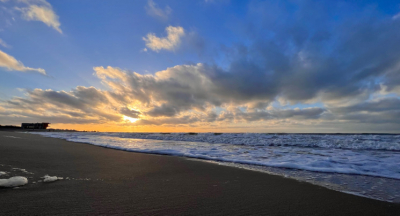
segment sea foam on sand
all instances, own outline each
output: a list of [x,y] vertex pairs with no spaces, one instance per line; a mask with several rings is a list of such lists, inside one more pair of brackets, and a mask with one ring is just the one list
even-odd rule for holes
[[60,180],[64,179],[62,177],[52,176],[46,175],[43,177],[41,178],[44,178],[43,182],[51,182],[59,180]]
[[28,179],[26,177],[20,176],[16,176],[8,179],[0,179],[0,187],[16,187],[24,185],[28,183]]

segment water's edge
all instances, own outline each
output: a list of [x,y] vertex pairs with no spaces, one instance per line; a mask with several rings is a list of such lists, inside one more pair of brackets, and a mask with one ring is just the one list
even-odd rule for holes
[[[400,203],[400,180],[396,178],[392,178],[383,176],[364,175],[360,174],[348,173],[322,172],[298,169],[290,167],[275,167],[262,164],[258,165],[253,163],[243,163],[239,160],[235,161],[229,160],[222,158],[212,158],[213,148],[221,144],[208,144],[204,148],[205,143],[191,142],[185,142],[184,144],[189,150],[182,151],[182,144],[177,151],[171,143],[183,142],[181,141],[168,141],[156,139],[145,139],[145,140],[127,137],[103,136],[95,136],[88,140],[84,139],[85,134],[80,134],[72,136],[68,138],[64,132],[63,136],[56,136],[50,133],[33,133],[48,137],[58,138],[69,141],[94,145],[114,149],[132,152],[141,153],[185,157],[186,159],[195,160],[227,166],[255,171],[279,176],[313,184],[337,191],[359,196],[387,202]],[[153,151],[160,146],[164,147],[163,151]],[[209,149],[206,153],[198,150],[203,148]],[[341,148],[340,153],[346,153],[347,149]],[[390,148],[389,152],[398,151]],[[236,145],[235,148],[237,148],[243,145]],[[290,148],[298,148],[295,146],[290,146]],[[356,151],[366,151],[362,149]],[[331,149],[328,151],[337,151]],[[226,145],[222,147],[226,148]]]

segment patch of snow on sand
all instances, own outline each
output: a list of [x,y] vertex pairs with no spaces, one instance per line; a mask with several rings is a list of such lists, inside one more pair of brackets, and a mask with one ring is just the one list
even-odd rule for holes
[[46,175],[43,177],[41,178],[44,178],[43,182],[51,182],[63,179],[62,177],[52,176]]
[[15,187],[24,185],[28,183],[28,179],[24,177],[20,176],[16,176],[8,179],[0,179],[0,187]]

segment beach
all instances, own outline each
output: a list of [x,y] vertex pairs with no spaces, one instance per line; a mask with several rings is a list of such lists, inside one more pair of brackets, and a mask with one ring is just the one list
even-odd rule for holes
[[[197,215],[400,215],[400,204],[379,201],[331,190],[315,185],[264,173],[220,165],[182,157],[137,153],[105,148],[32,134],[11,132],[0,132],[0,171],[8,172],[8,176],[0,178],[8,178],[15,174],[28,178],[29,183],[16,189],[0,189],[0,215]],[[64,178],[53,182],[39,182],[46,175]]]

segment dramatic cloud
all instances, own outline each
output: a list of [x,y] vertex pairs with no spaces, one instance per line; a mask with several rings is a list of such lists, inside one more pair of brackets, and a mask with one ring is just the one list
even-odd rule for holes
[[119,112],[119,113],[132,118],[140,118],[140,112],[135,110],[132,110],[126,107],[124,107],[120,109]]
[[249,19],[237,25],[237,29],[242,30],[246,40],[251,42],[223,48],[226,58],[230,63],[225,73],[216,71],[212,73],[214,83],[223,91],[233,88],[226,93],[236,94],[238,99],[245,98],[272,100],[278,96],[292,103],[309,103],[320,101],[326,103],[341,102],[349,100],[355,101],[368,99],[369,95],[379,90],[383,84],[391,90],[400,84],[400,44],[395,42],[400,36],[400,23],[387,18],[377,18],[372,14],[357,13],[357,18],[343,22],[331,22],[331,18],[325,12],[327,8],[321,8],[319,4],[314,4],[315,12],[310,17],[310,8],[308,4],[297,4],[298,8],[292,13],[288,13],[283,5],[264,2],[254,2],[249,8]]
[[[103,83],[107,85],[117,93],[123,95],[131,96],[130,101],[136,101],[150,107],[149,114],[155,116],[160,116],[162,115],[171,116],[181,110],[186,110],[195,109],[204,110],[207,104],[220,105],[223,95],[213,92],[216,88],[210,78],[206,76],[205,66],[199,64],[197,65],[186,65],[176,66],[163,71],[158,72],[154,75],[141,75],[137,73],[125,71],[116,68],[108,67],[107,68],[99,67],[94,68],[97,76],[101,78]],[[225,99],[229,100],[230,98]]]
[[[140,108],[143,112],[144,116],[152,117],[177,118],[181,119],[189,112],[200,114],[197,121],[203,121],[203,118],[212,119],[212,121],[231,120],[257,121],[271,119],[300,118],[308,119],[311,118],[317,118],[326,110],[322,108],[288,109],[281,110],[277,109],[266,109],[271,99],[268,95],[255,97],[248,93],[244,93],[233,90],[230,86],[226,89],[221,89],[225,87],[220,85],[220,81],[216,75],[227,72],[200,64],[196,65],[181,65],[158,72],[154,75],[142,75],[132,72],[124,71],[117,68],[107,67],[108,68],[98,67],[94,68],[98,77],[102,79],[102,82],[112,89],[115,94],[127,97],[124,101],[129,101],[137,104],[141,104]],[[223,112],[220,116],[209,110],[217,107]],[[255,102],[265,102],[263,107],[254,108]],[[231,107],[246,107],[245,110],[237,108],[228,108]],[[184,118],[188,120],[193,123],[193,118]]]
[[161,37],[163,38],[157,37],[154,33],[150,33],[145,37],[142,39],[146,42],[146,46],[154,51],[158,52],[159,51],[163,49],[171,51],[173,51],[179,46],[181,42],[181,37],[185,36],[185,32],[183,28],[179,26],[177,27],[169,26],[166,28],[167,36],[165,37]]
[[25,3],[29,6],[27,7],[22,8],[18,9],[22,12],[22,17],[27,20],[40,21],[44,23],[48,26],[53,28],[59,32],[60,33],[62,33],[62,29],[61,31],[60,26],[59,18],[53,10],[52,7],[47,1],[43,0],[23,0],[21,1]]
[[36,68],[25,67],[22,62],[21,62],[17,60],[12,56],[11,56],[4,52],[0,50],[0,67],[7,68],[5,69],[11,70],[24,72],[33,71],[37,72],[41,74],[46,75],[46,73],[44,69],[39,68],[35,69]]
[[214,124],[218,127],[225,125],[250,124],[254,122],[270,122],[268,124],[294,124],[300,125],[313,123],[314,126],[328,122],[333,125],[344,121],[348,123],[391,124],[394,130],[399,129],[400,111],[400,99],[392,97],[383,97],[348,106],[341,106],[294,108],[275,107],[270,105],[279,102],[278,92],[274,99],[270,94],[260,95],[253,90],[241,89],[234,90],[226,85],[221,85],[220,74],[229,74],[230,72],[201,64],[196,65],[181,65],[170,68],[152,75],[144,75],[111,67],[94,67],[95,75],[111,90],[102,91],[93,87],[78,87],[69,92],[37,89],[30,91],[26,91],[26,97],[22,98],[17,97],[0,104],[0,116],[5,119],[16,119],[42,121],[46,120],[54,123],[97,124],[110,122],[119,123],[124,122],[124,116],[140,120],[130,124],[139,126],[154,125],[163,126],[180,125],[189,125],[194,126]]
[[[70,91],[58,91],[37,89],[33,90],[26,90],[26,96],[22,98],[16,97],[1,104],[0,116],[7,118],[16,118],[24,120],[49,121],[56,123],[91,123],[122,122],[125,116],[139,120],[135,124],[140,125],[200,124],[225,121],[252,122],[273,119],[284,119],[288,118],[301,119],[315,119],[326,110],[319,108],[272,110],[247,108],[244,110],[233,107],[240,105],[246,106],[251,100],[235,100],[234,96],[229,97],[225,94],[217,91],[214,83],[207,75],[207,68],[203,65],[186,65],[176,66],[152,75],[143,75],[111,67],[94,67],[96,74],[111,91],[102,91],[93,87],[86,87],[80,86]],[[219,108],[219,114],[212,109]],[[234,106],[234,102],[239,103]]]
[[169,6],[166,6],[164,10],[158,7],[156,3],[152,0],[148,0],[148,3],[146,7],[145,8],[147,12],[147,14],[151,15],[151,16],[165,20],[167,20],[169,15],[171,14],[172,10]]
[[2,104],[5,109],[2,114],[6,117],[12,115],[17,116],[21,119],[28,119],[38,121],[49,121],[59,123],[97,123],[113,121],[121,121],[121,116],[118,112],[117,108],[111,104],[106,93],[93,87],[86,88],[86,87],[79,86],[70,92],[62,91],[44,90],[40,89],[30,90],[26,90],[26,98],[22,98],[16,97]]

